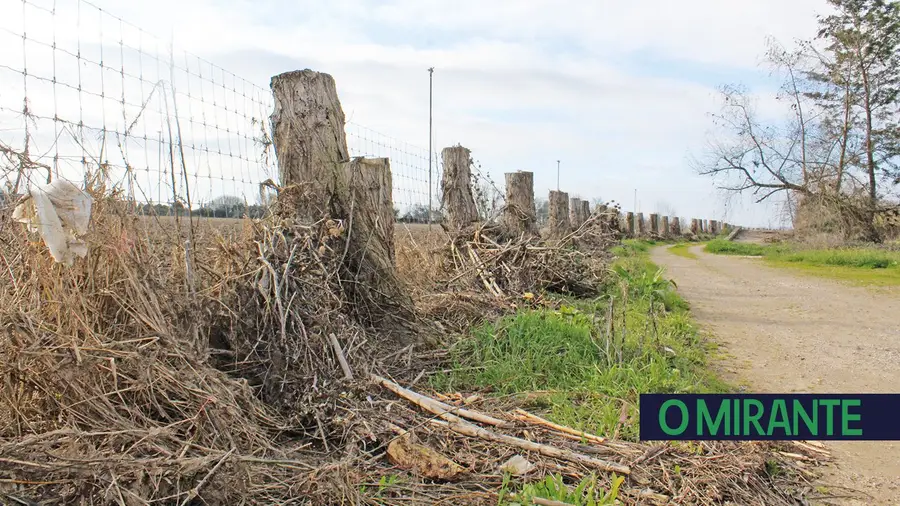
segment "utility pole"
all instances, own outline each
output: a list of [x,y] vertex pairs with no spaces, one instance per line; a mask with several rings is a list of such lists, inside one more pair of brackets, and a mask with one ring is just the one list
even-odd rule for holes
[[557,191],[561,190],[560,189],[560,160],[557,160]]
[[428,221],[429,229],[431,229],[432,221],[432,202],[433,198],[432,185],[432,155],[433,151],[432,144],[432,130],[433,84],[433,76],[434,68],[432,67],[428,69],[429,75],[429,196]]

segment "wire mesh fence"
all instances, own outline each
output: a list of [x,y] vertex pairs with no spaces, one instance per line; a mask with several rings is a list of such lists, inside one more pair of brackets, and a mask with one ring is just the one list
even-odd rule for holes
[[[140,209],[158,214],[176,214],[189,209],[198,217],[235,217],[260,214],[270,198],[261,182],[278,179],[275,155],[271,142],[269,117],[274,105],[270,90],[196,55],[176,48],[170,43],[86,0],[0,0],[0,110],[1,183],[7,193],[22,194],[33,184],[60,178],[87,185],[87,178],[98,178],[136,203]],[[398,219],[424,223],[440,214],[441,153],[415,146],[351,121],[346,128],[351,156],[387,157],[391,160],[394,201]]]

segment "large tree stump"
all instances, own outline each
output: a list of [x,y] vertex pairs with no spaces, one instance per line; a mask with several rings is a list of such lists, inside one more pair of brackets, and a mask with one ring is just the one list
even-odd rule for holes
[[663,238],[667,238],[670,234],[669,221],[669,216],[662,216],[660,226],[660,234]]
[[580,211],[581,224],[582,224],[589,219],[591,215],[590,202],[586,200],[581,200],[581,213]]
[[633,212],[627,212],[625,216],[625,222],[626,232],[628,236],[633,237],[635,236],[635,216]]
[[671,233],[674,237],[678,237],[682,235],[680,218],[676,216],[677,217],[672,217],[671,228]]
[[659,215],[655,213],[651,213],[649,216],[649,231],[650,235],[654,235],[659,234]]
[[694,235],[698,235],[701,231],[700,226],[700,220],[696,219],[692,219],[691,222],[690,232]]
[[508,233],[518,236],[522,234],[531,235],[537,235],[536,216],[533,188],[533,172],[518,171],[505,174],[506,188],[506,204],[503,211],[502,222]]
[[449,226],[457,230],[471,223],[478,221],[478,212],[473,195],[470,170],[471,162],[471,150],[459,145],[442,149],[443,170],[442,185],[442,206]]
[[346,182],[343,178],[342,164],[349,161],[349,156],[344,129],[345,117],[339,102],[334,79],[330,75],[307,70],[284,73],[272,78],[271,85],[275,100],[274,109],[271,118],[274,145],[279,168],[280,183],[283,187],[298,186],[301,193],[309,198],[298,198],[298,216],[304,219],[316,219],[331,213],[331,198],[346,191]]
[[557,237],[567,234],[570,230],[569,207],[569,200],[568,193],[564,192],[551,190],[549,193],[549,226],[550,236]]
[[645,234],[645,224],[644,217],[643,213],[638,213],[636,216],[636,227],[638,236],[643,237]]
[[718,222],[715,220],[710,220],[709,223],[710,228],[709,232],[713,235],[717,235],[718,229]]
[[334,80],[330,75],[307,70],[284,73],[272,78],[271,85],[275,100],[275,107],[271,117],[274,144],[283,190],[279,197],[290,195],[289,205],[294,206],[296,220],[307,225],[321,223],[326,219],[341,220],[344,224],[347,243],[339,273],[348,307],[363,324],[373,324],[394,316],[407,321],[411,317],[411,301],[397,280],[394,263],[393,229],[394,219],[390,167],[387,159],[349,159],[344,128],[345,119],[337,94]]

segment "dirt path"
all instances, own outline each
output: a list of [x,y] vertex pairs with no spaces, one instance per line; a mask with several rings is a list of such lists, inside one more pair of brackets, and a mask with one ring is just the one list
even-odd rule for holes
[[[678,285],[678,290],[690,303],[696,318],[715,338],[730,357],[724,361],[724,376],[757,392],[863,393],[900,393],[900,296],[881,293],[832,281],[804,276],[764,265],[760,259],[732,257],[707,254],[698,246],[690,249],[699,259],[679,257],[661,247],[653,250],[652,257]],[[900,442],[835,442],[830,445],[838,463],[824,480],[830,485],[848,486],[869,494],[865,500],[833,499],[825,504],[900,504]],[[836,487],[828,487],[831,494],[847,494]]]

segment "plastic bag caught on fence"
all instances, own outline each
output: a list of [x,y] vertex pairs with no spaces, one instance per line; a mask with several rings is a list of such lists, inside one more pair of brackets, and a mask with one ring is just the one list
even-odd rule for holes
[[42,187],[34,186],[24,202],[20,203],[13,212],[13,219],[27,225],[29,231],[39,233],[55,261],[70,267],[77,256],[82,258],[87,255],[87,245],[82,238],[87,232],[90,219],[92,197],[69,181],[58,179]]

